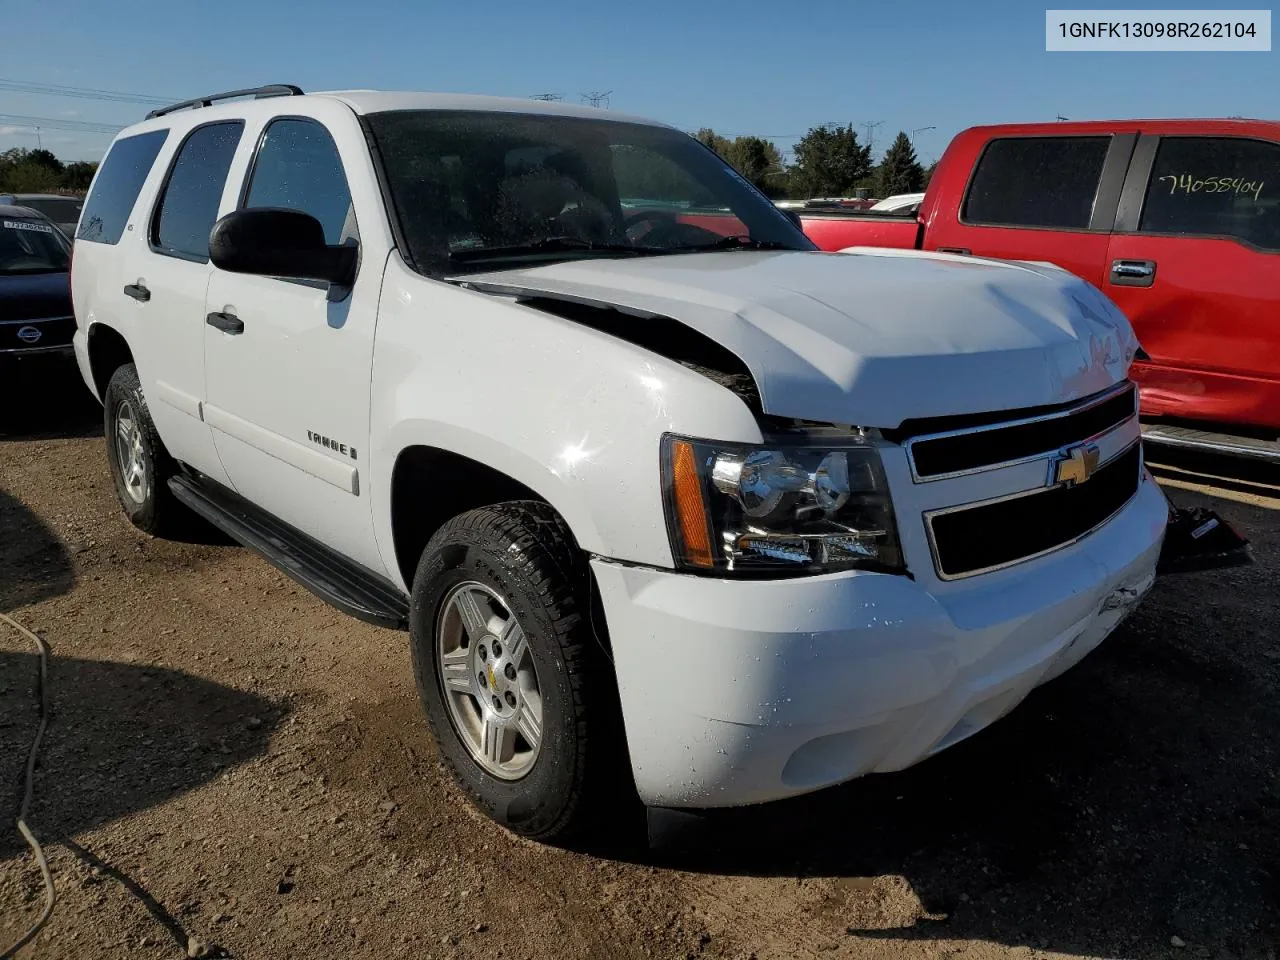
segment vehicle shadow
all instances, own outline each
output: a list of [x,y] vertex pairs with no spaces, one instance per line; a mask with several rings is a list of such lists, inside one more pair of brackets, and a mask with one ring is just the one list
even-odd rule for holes
[[0,613],[67,593],[73,587],[75,580],[74,570],[66,547],[45,524],[21,503],[0,488]]
[[86,386],[73,358],[45,357],[5,363],[0,369],[0,440],[52,439],[90,436],[102,433],[102,409]]
[[[46,845],[166,801],[216,778],[222,772],[262,753],[274,729],[288,713],[283,705],[176,670],[153,666],[60,657],[55,649],[49,663],[47,689],[51,718],[40,753],[29,822]],[[23,785],[22,771],[38,719],[37,683],[38,653],[16,652],[23,640],[0,625],[0,755],[4,760],[3,824],[12,824]],[[22,854],[28,849],[15,829],[0,829],[0,862]]]
[[[1212,502],[1250,535],[1259,561],[1253,566],[1162,580],[1130,621],[1076,669],[1038,691],[1009,716],[975,737],[903,773],[867,777],[843,787],[773,805],[715,813],[673,823],[643,860],[687,871],[760,876],[829,877],[823,929],[892,942],[977,940],[1091,956],[1167,955],[1175,935],[1207,956],[1261,958],[1280,941],[1280,755],[1275,735],[1280,728],[1280,619],[1275,588],[1280,532],[1264,508]],[[875,877],[904,877],[920,904],[911,923],[895,926],[868,900]]]

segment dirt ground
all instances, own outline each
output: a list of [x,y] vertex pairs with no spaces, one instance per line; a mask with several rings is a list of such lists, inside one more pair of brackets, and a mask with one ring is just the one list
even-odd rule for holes
[[[792,802],[705,818],[659,850],[571,852],[518,841],[472,813],[444,776],[418,710],[405,636],[357,623],[326,607],[254,555],[211,536],[204,543],[155,542],[129,528],[114,505],[96,407],[70,369],[0,373],[0,607],[50,642],[52,714],[29,817],[47,847],[60,901],[53,918],[23,958],[172,958],[201,953],[253,960],[296,958],[889,958],[1172,957],[1274,959],[1280,940],[1280,779],[1277,775],[1280,673],[1280,492],[1276,478],[1256,473],[1203,488],[1203,463],[1163,472],[1176,502],[1211,503],[1254,541],[1256,566],[1165,580],[1130,622],[1089,659],[986,732],[903,774],[878,776]],[[12,824],[36,714],[36,656],[22,638],[0,626],[0,950],[37,917],[44,898],[38,871]]]

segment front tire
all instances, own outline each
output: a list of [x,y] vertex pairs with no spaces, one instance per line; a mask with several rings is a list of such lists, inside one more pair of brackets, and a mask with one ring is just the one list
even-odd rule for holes
[[173,496],[167,484],[178,468],[165,449],[150,416],[135,365],[125,364],[116,369],[109,382],[104,397],[104,429],[107,445],[107,459],[119,503],[132,525],[149,534],[158,535],[177,530],[190,514]]
[[520,501],[469,511],[447,522],[429,541],[417,569],[411,596],[410,629],[415,676],[432,734],[457,783],[483,813],[519,835],[559,843],[584,833],[604,811],[619,812],[609,801],[623,790],[634,794],[611,666],[593,636],[585,593],[588,572],[564,522],[544,503]]

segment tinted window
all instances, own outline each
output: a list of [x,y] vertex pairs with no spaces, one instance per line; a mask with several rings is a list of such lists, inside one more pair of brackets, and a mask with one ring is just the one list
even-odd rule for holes
[[658,199],[668,205],[701,207],[713,202],[710,192],[695,179],[689,171],[661,153],[647,147],[630,144],[612,144],[611,148],[613,173],[620,199],[624,205],[640,201]]
[[332,138],[324,127],[314,121],[294,119],[283,119],[270,123],[260,145],[244,207],[282,207],[302,211],[318,219],[324,228],[326,242],[335,245],[356,234],[350,192],[339,154]]
[[207,261],[209,236],[216,219],[229,168],[242,133],[243,122],[211,123],[192,132],[179,150],[172,166],[153,220],[151,243],[156,252],[192,260]]
[[52,225],[25,218],[0,216],[0,276],[61,272],[67,270],[68,258],[67,243]]
[[749,246],[751,242],[771,248],[811,250],[813,245],[782,213],[729,166],[687,134],[661,126],[551,114],[413,110],[371,114],[367,119],[411,259],[417,269],[432,274],[468,269],[491,269],[497,263],[534,263],[557,259],[691,254],[721,246]]
[[992,141],[983,153],[972,181],[961,218],[972,223],[1084,230],[1089,225],[1105,159],[1110,143],[1110,137],[1053,137],[1049,138],[1012,138]]
[[1236,238],[1263,248],[1280,250],[1280,144],[1240,138],[1162,138],[1154,164],[1138,229],[1144,232],[1190,234]]
[[111,147],[98,173],[78,226],[77,239],[113,244],[119,241],[142,186],[168,134],[168,130],[159,130],[117,140]]

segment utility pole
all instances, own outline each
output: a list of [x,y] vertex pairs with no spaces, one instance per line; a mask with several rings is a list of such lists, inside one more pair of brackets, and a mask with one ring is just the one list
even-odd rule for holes
[[35,131],[37,139],[38,149],[43,150],[42,146],[41,131],[39,126],[35,126]]
[[612,91],[601,92],[599,91],[594,91],[581,94],[582,101],[592,107],[608,109],[609,105],[609,99]]
[[926,127],[916,128],[911,131],[910,140],[913,150],[914,148],[914,141],[917,133],[936,129],[936,126],[924,126]]
[[864,122],[867,133],[867,143],[869,151],[873,150],[874,142],[874,130],[886,121]]

